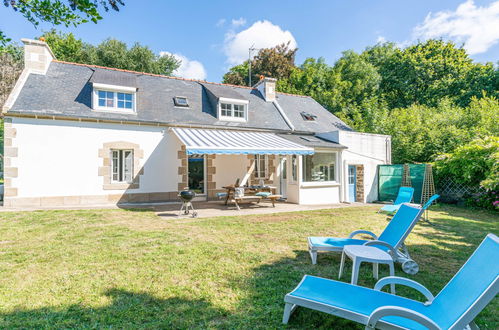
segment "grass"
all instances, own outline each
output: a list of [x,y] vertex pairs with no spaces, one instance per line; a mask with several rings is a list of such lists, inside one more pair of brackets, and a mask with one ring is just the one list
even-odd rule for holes
[[[366,229],[379,233],[387,223],[385,217],[375,213],[376,207],[347,208],[256,216],[165,220],[148,211],[101,210],[0,213],[0,328],[7,328],[234,328],[282,328],[283,296],[294,288],[305,273],[330,278],[337,278],[340,254],[320,254],[316,267],[310,264],[305,238],[310,235],[344,236],[356,229]],[[499,216],[495,213],[445,206],[434,207],[430,215],[435,227],[419,223],[406,242],[414,258],[420,265],[420,272],[411,278],[424,284],[434,293],[438,292],[466,260],[488,232],[499,234]],[[291,318],[288,328],[362,328],[356,324],[326,314],[299,308]],[[494,329],[499,327],[499,302],[496,298],[477,318],[479,327]],[[374,287],[371,269],[367,264],[361,270],[359,285]],[[400,288],[396,293],[418,299],[423,299],[416,292]],[[343,281],[349,281],[351,264],[347,263]],[[380,277],[388,274],[387,266],[380,266]],[[396,265],[396,275],[407,276]]]

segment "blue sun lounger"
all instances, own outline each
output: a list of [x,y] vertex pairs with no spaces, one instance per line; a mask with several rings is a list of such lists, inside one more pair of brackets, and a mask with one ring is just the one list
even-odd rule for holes
[[385,212],[391,214],[395,213],[400,207],[401,204],[406,203],[410,203],[412,200],[414,192],[414,188],[410,187],[400,187],[398,193],[397,197],[393,205],[386,205],[382,207],[379,211],[380,212]]
[[[295,289],[284,297],[285,307],[283,318],[283,323],[287,323],[293,311],[300,306],[320,311],[354,321],[366,325],[366,329],[460,329],[478,329],[473,320],[499,292],[499,238],[493,234],[489,234],[457,273],[435,298],[423,285],[414,281],[399,277],[386,277],[378,281],[373,289],[349,284],[342,282],[306,275]],[[403,285],[416,289],[426,297],[427,302],[421,302],[380,291],[384,286],[392,283]]]
[[[411,206],[403,204],[384,230],[379,237],[370,231],[362,230],[353,231],[347,238],[323,237],[308,237],[308,242],[309,252],[314,265],[317,261],[317,254],[319,251],[336,252],[342,252],[345,245],[373,245],[383,249],[391,254],[395,262],[400,262],[404,271],[409,274],[416,274],[419,268],[416,262],[411,259],[404,242],[406,238],[422,215],[423,210],[417,206]],[[359,234],[366,234],[372,237],[372,241],[353,238]]]

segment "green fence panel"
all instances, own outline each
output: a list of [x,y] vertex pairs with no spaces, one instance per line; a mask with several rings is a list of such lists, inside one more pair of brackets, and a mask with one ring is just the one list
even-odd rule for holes
[[425,164],[409,164],[410,173],[412,186],[414,189],[414,194],[413,201],[416,203],[421,203],[422,191],[425,169]]
[[[402,183],[403,173],[403,164],[399,164],[395,165],[378,165],[378,200],[386,202],[394,201],[397,197],[398,191]],[[412,187],[414,188],[414,193],[413,202],[417,203],[421,203],[422,190],[424,178],[425,164],[409,164],[410,174]]]
[[399,188],[402,182],[403,169],[403,165],[379,165],[378,172],[378,199],[381,201],[394,201],[397,196]]

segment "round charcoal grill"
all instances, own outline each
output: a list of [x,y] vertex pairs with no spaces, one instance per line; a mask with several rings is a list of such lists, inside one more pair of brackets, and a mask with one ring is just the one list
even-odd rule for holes
[[195,211],[191,202],[193,198],[194,198],[196,194],[192,191],[187,188],[181,191],[180,191],[178,195],[179,197],[182,201],[182,205],[179,214],[179,218],[182,214],[185,215],[189,215],[191,210],[192,212],[192,217],[197,217],[197,212]]

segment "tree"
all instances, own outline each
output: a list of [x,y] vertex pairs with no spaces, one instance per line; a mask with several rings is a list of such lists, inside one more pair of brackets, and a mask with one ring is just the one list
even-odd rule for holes
[[[282,44],[272,48],[261,49],[255,57],[251,61],[251,80],[254,84],[258,81],[260,76],[271,77],[278,79],[283,79],[288,78],[295,66],[294,61],[297,49],[289,49],[289,42],[286,44]],[[249,63],[246,61],[245,63],[231,68],[223,77],[223,83],[242,85],[242,81],[245,85],[249,84],[248,73],[249,75]]]
[[71,33],[63,34],[52,30],[41,35],[51,48],[57,59],[72,62],[97,65],[156,74],[171,75],[175,69],[179,68],[180,62],[172,55],[158,56],[149,48],[136,43],[129,49],[124,42],[114,39],[108,39],[96,46],[84,42],[80,39],[78,39]]
[[231,84],[235,85],[244,86],[248,86],[249,84],[249,61],[246,61],[241,64],[233,67],[228,70],[230,71],[223,75],[223,83]]
[[[59,0],[3,0],[4,6],[11,9],[20,14],[36,27],[41,22],[47,22],[56,25],[74,26],[91,21],[96,23],[103,18],[98,10],[102,9],[106,11],[112,9],[119,12],[119,6],[124,6],[124,0],[69,0],[65,1]],[[4,47],[10,40],[0,29],[0,48]]]
[[58,60],[79,63],[90,63],[91,61],[90,57],[92,45],[85,43],[80,39],[78,39],[71,33],[64,34],[56,31],[55,29],[51,29],[51,30],[42,34],[39,38],[43,38],[50,47],[52,51]]

